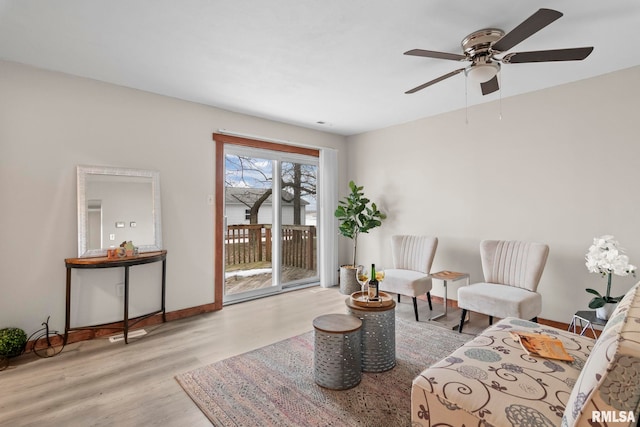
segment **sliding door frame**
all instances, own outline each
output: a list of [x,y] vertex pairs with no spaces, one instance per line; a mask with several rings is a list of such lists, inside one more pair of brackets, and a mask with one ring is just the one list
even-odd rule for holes
[[215,143],[215,210],[214,243],[214,293],[215,307],[222,308],[224,296],[224,287],[225,283],[224,274],[224,241],[223,237],[225,233],[224,227],[225,207],[224,193],[225,171],[225,144],[277,151],[288,153],[305,155],[318,158],[320,157],[320,150],[316,149],[285,144],[219,133],[213,133],[213,139]]

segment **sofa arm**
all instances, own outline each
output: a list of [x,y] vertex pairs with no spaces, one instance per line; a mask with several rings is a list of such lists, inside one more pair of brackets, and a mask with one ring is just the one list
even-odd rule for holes
[[598,425],[607,416],[626,419],[618,423],[608,423],[608,425],[625,426],[639,425],[640,411],[640,282],[628,291],[613,313],[595,345],[577,381],[567,405],[563,419],[564,426]]

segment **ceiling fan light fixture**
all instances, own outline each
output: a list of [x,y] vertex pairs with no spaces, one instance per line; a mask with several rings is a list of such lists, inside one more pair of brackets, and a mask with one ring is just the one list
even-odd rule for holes
[[466,75],[473,83],[481,84],[490,80],[495,76],[496,76],[500,69],[500,64],[495,62],[488,62],[486,63],[480,63],[474,64],[464,70]]

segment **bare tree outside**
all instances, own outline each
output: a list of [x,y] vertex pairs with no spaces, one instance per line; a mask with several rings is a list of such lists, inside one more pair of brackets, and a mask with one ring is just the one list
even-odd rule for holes
[[[246,205],[250,210],[250,224],[257,224],[259,210],[263,203],[271,196],[273,179],[271,164],[267,165],[265,160],[244,156],[227,154],[226,159],[227,172],[224,184],[228,187],[243,187],[249,189],[265,189],[260,196],[249,203],[246,198],[235,196],[238,201]],[[281,200],[294,203],[294,216],[293,225],[302,225],[301,210],[301,202],[305,196],[313,196],[314,201],[317,188],[317,170],[316,166],[297,163],[283,162],[282,166],[281,187],[282,191]]]

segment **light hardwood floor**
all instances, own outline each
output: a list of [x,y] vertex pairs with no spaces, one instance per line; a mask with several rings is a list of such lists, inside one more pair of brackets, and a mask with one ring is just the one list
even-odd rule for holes
[[[296,335],[312,330],[312,319],[321,314],[345,312],[344,295],[340,294],[337,287],[326,289],[312,287],[261,299],[228,306],[217,312],[209,313],[146,328],[147,335],[131,339],[127,346],[122,342],[110,343],[108,339],[98,339],[71,344],[59,355],[49,359],[42,359],[29,355],[12,360],[10,367],[0,373],[0,426],[207,426],[209,422],[176,382],[174,375]],[[397,307],[397,315],[413,320],[413,307],[408,297]],[[428,313],[426,302],[420,302],[421,312]]]

